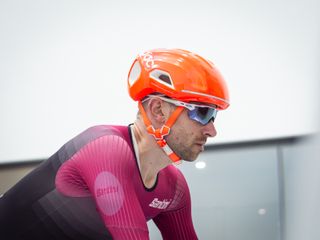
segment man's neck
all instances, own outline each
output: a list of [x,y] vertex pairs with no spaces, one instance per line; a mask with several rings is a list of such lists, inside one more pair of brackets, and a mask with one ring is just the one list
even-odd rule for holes
[[147,133],[144,123],[139,119],[137,119],[132,127],[134,137],[136,141],[138,149],[137,153],[137,160],[139,161],[140,171],[141,176],[145,186],[148,188],[150,188],[154,186],[158,172],[172,163],[170,159],[164,152],[157,144],[153,136]]

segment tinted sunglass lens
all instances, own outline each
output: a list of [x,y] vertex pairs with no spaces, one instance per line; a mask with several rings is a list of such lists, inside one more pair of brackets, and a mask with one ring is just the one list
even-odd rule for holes
[[204,107],[198,107],[191,111],[189,111],[189,117],[194,120],[204,125],[208,124],[210,121],[214,121],[216,117],[217,112],[216,109]]

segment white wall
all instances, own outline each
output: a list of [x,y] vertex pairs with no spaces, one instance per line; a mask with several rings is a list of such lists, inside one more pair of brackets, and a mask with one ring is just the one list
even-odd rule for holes
[[220,69],[229,84],[231,95],[231,106],[229,110],[220,114],[216,123],[220,135],[209,143],[224,142],[232,142],[301,135],[313,132],[317,127],[318,117],[312,112],[319,107],[315,98],[319,85],[319,59],[320,17],[319,13],[320,2],[316,0],[271,1],[255,0],[175,1],[165,0],[158,2],[146,1],[136,1],[34,0],[1,0],[0,6],[0,162],[17,161],[48,157],[70,138],[91,125],[100,124],[127,124],[133,121],[137,108],[127,95],[126,78],[131,63],[138,52],[158,47],[183,48],[196,52],[212,60]]

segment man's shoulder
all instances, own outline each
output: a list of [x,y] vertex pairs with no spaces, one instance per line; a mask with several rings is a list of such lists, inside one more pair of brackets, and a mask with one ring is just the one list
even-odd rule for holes
[[81,149],[86,146],[88,146],[94,142],[99,139],[112,137],[119,138],[123,139],[123,142],[129,142],[129,135],[128,126],[106,125],[97,125],[90,127],[85,130],[70,140],[61,147],[58,152],[59,157],[61,162],[63,162],[69,159],[76,153]]
[[117,136],[126,139],[128,139],[128,126],[112,125],[96,125],[88,128],[79,134],[74,138],[71,140],[77,145],[83,145],[95,140],[98,138],[108,136]]
[[163,173],[168,176],[166,177],[171,179],[173,178],[176,179],[180,181],[184,181],[184,182],[186,181],[184,176],[180,169],[176,166],[172,164],[168,166],[164,169],[163,168]]
[[97,137],[107,135],[118,135],[124,137],[128,131],[128,126],[114,125],[95,125],[88,128],[78,135],[86,135],[94,137],[97,136]]

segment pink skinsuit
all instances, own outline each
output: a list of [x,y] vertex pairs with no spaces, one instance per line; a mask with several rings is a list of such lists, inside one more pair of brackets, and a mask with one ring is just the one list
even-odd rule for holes
[[187,184],[183,175],[175,166],[171,165],[160,171],[155,184],[151,189],[147,189],[142,181],[134,150],[130,128],[126,126],[98,126],[88,129],[86,135],[97,135],[93,132],[104,132],[84,144],[67,160],[61,166],[58,170],[55,181],[57,190],[65,196],[79,198],[93,196],[97,210],[107,229],[114,239],[136,240],[149,239],[148,228],[146,222],[152,219],[161,232],[163,239],[185,240],[197,238],[192,222],[190,194]]

